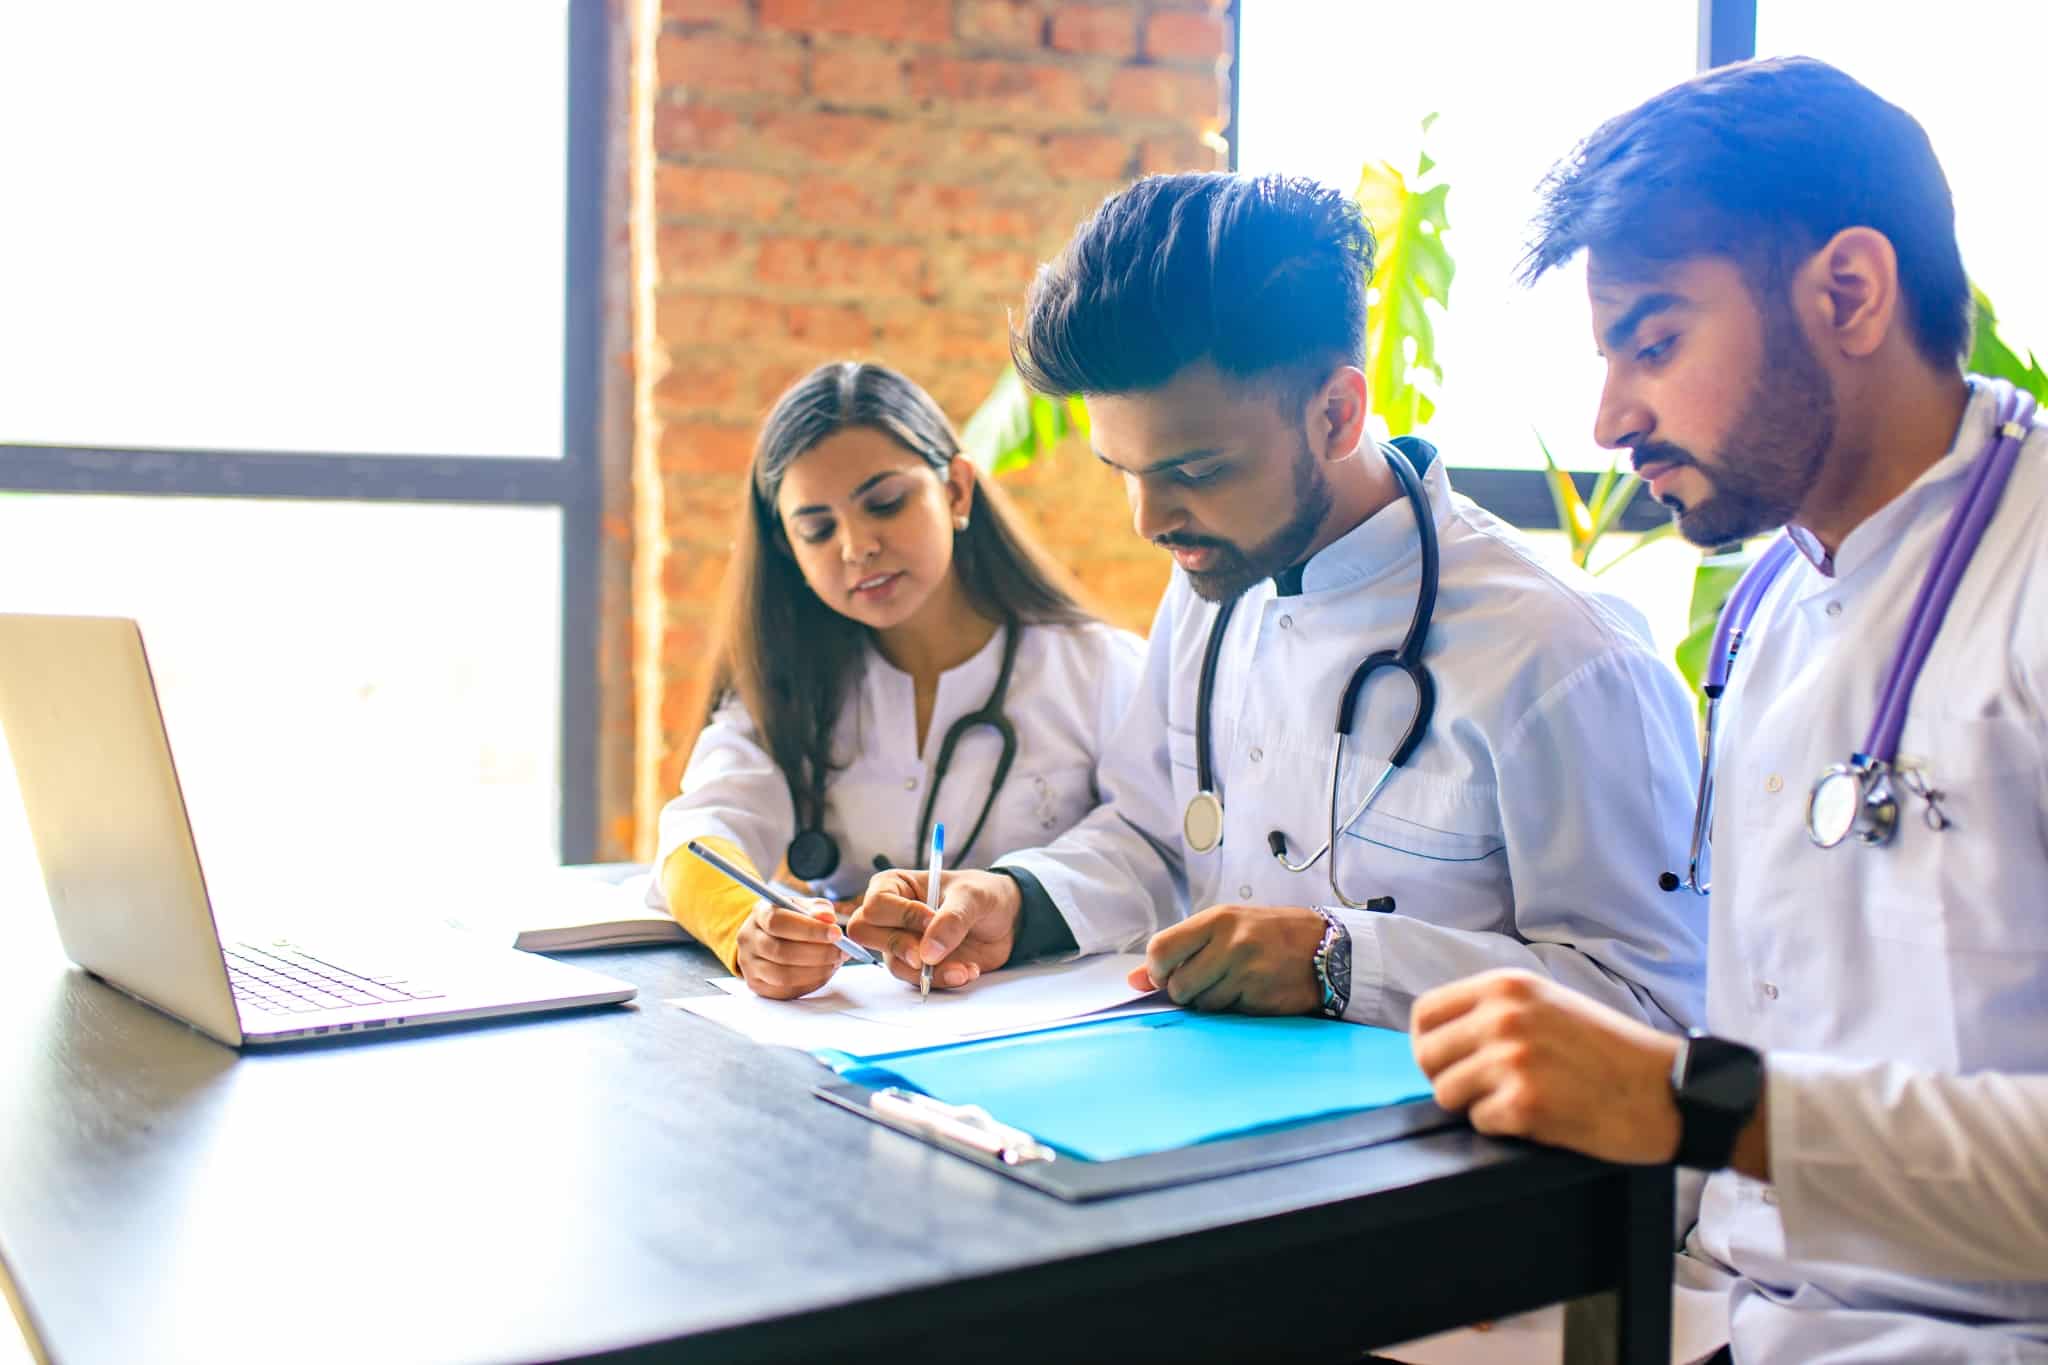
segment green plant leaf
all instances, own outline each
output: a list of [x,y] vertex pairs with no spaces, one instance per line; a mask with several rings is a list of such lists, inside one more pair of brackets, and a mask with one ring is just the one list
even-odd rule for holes
[[1694,693],[1699,706],[1704,709],[1706,699],[1702,691],[1712,639],[1723,604],[1755,557],[1746,546],[1732,553],[1704,556],[1695,572],[1689,606],[1688,633],[1674,650],[1674,662]]
[[997,476],[1024,467],[1053,448],[1070,433],[1087,431],[1086,405],[1077,397],[1056,401],[1029,391],[1013,367],[1006,367],[986,397],[961,430],[963,450],[978,467]]
[[1566,535],[1572,560],[1584,568],[1585,562],[1581,552],[1591,530],[1591,515],[1574,482],[1555,460],[1540,432],[1534,434],[1545,462],[1546,479],[1559,529]]
[[[1433,397],[1416,383],[1425,372],[1440,384],[1444,375],[1435,350],[1434,324],[1429,307],[1446,308],[1456,265],[1442,238],[1448,228],[1447,185],[1420,185],[1436,165],[1425,153],[1419,159],[1415,186],[1384,160],[1369,163],[1362,169],[1355,196],[1378,240],[1377,266],[1369,284],[1366,334],[1368,401],[1391,435],[1407,434],[1428,421],[1434,411]],[[1424,119],[1425,136],[1436,115]]]
[[2023,358],[1999,336],[1995,311],[1986,293],[1974,283],[1971,288],[1974,317],[1972,347],[1967,366],[1968,370],[1992,378],[2003,378],[2039,399],[2048,401],[2048,373],[2030,350]]

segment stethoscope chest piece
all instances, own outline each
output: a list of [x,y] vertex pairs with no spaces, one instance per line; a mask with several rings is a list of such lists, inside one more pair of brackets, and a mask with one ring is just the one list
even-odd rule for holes
[[1201,790],[1192,797],[1185,808],[1183,820],[1183,834],[1188,847],[1198,853],[1208,853],[1220,845],[1223,833],[1223,808],[1220,800],[1211,790]]
[[836,841],[821,828],[802,829],[790,843],[785,854],[785,861],[792,876],[804,882],[816,883],[828,877],[838,868],[839,850]]
[[1865,845],[1881,845],[1889,840],[1897,824],[1898,800],[1886,766],[1861,759],[1831,766],[1817,779],[1810,794],[1807,817],[1808,838],[1819,848],[1834,848],[1851,837]]

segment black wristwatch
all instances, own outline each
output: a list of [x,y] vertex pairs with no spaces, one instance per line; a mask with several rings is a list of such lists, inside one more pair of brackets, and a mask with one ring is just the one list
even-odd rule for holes
[[1681,1043],[1670,1074],[1673,1096],[1682,1124],[1675,1160],[1676,1165],[1710,1171],[1727,1167],[1741,1130],[1755,1112],[1762,1099],[1765,1073],[1762,1055],[1748,1046],[1693,1030]]

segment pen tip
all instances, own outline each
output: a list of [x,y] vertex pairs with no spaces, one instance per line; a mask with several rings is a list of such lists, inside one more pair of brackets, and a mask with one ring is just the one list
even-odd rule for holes
[[935,824],[933,836],[933,845],[935,849],[943,850],[945,838],[945,828],[943,823]]

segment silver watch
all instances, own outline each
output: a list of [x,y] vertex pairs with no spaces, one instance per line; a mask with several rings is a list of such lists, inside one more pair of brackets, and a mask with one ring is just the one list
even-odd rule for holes
[[1319,908],[1315,911],[1324,919],[1326,928],[1312,959],[1321,995],[1320,1010],[1327,1017],[1341,1020],[1347,1007],[1351,991],[1351,937],[1345,925],[1331,912]]

